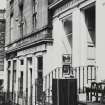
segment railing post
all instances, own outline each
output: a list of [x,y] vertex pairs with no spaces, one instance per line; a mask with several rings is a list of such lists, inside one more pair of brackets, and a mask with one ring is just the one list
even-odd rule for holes
[[77,77],[77,68],[74,68],[75,76],[76,79]]
[[87,85],[88,83],[88,66],[87,68]]
[[63,68],[61,68],[62,78],[63,76]]
[[60,77],[60,69],[58,67],[58,80]]
[[50,73],[49,75],[49,82],[48,93],[48,104],[50,101]]
[[[36,100],[37,94],[37,89],[36,91],[37,85],[37,81],[35,79],[35,105],[36,105],[36,104],[37,98]],[[26,99],[27,101],[27,98]]]
[[55,79],[56,77],[56,68],[55,70]]
[[83,68],[83,94],[84,92],[84,66]]
[[94,69],[94,75],[96,81],[96,70],[97,70],[95,66]]
[[79,69],[79,94],[80,92],[80,73],[81,75],[80,70],[80,66]]
[[47,89],[47,76],[45,76],[45,92]]
[[52,72],[52,80],[53,78],[53,70]]
[[92,65],[91,67],[91,83],[92,81]]

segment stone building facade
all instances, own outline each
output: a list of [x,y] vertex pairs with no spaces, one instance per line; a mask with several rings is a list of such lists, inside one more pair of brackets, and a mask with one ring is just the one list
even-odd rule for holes
[[5,64],[5,78],[5,86],[4,90],[11,94],[10,97],[17,103],[18,103],[22,104],[23,102],[28,105],[31,103],[34,103],[35,105],[35,83],[36,79],[42,79],[44,73],[43,69],[44,70],[46,65],[44,63],[46,58],[47,50],[47,46],[52,44],[53,38],[52,40],[51,31],[51,26],[49,25],[48,18],[48,1],[46,0],[8,0],[7,2],[6,21],[6,27],[5,46],[6,56],[4,60]]
[[2,10],[1,8],[0,13],[0,91],[2,89],[4,80],[4,59],[5,53],[4,53],[5,39],[5,10]]
[[[85,85],[92,81],[96,80],[96,65],[98,65],[100,70],[102,71],[104,67],[104,62],[100,58],[100,54],[105,56],[100,48],[100,44],[102,46],[105,42],[100,38],[99,33],[104,33],[104,29],[97,25],[100,23],[99,14],[103,17],[103,14],[100,13],[100,10],[104,10],[104,0],[100,1],[100,0],[50,0],[7,0],[6,25],[6,33],[5,40],[6,40],[5,44],[6,56],[4,60],[5,65],[4,69],[5,69],[5,84],[5,91],[12,93],[12,97],[16,103],[28,105],[35,104],[40,104],[40,100],[42,103],[42,94],[46,96],[46,102],[51,102],[52,80],[54,78],[65,78],[65,76],[70,77],[75,76],[78,80],[78,86],[79,92],[84,91]],[[97,75],[101,75],[100,73]],[[100,78],[103,79],[105,78]]]

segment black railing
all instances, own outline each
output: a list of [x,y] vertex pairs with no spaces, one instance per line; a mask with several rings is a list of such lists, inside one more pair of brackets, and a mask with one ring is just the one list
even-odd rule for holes
[[36,87],[36,95],[37,93],[36,97],[36,101],[40,103],[41,101],[42,103],[42,99],[43,89],[43,79],[36,79],[35,83]]
[[27,100],[25,92],[21,92],[23,93],[21,95],[20,92],[17,92],[17,104],[20,105],[28,105],[26,104]]
[[[72,77],[71,74],[67,74],[69,75],[66,77],[65,76],[63,73],[63,68],[61,67],[59,67],[55,69],[45,76],[43,78],[43,91],[42,89],[41,95],[39,95],[42,99],[44,103],[48,104],[52,104],[52,79],[57,79],[72,78],[77,78],[78,93],[84,93],[85,91],[85,87],[87,84],[91,84],[91,82],[96,80],[96,72],[97,68],[94,66],[85,66],[81,67],[74,67],[76,68],[70,67],[70,69],[68,70],[72,71],[73,75],[72,73]],[[69,73],[71,73],[70,71]],[[38,85],[37,83],[36,85]],[[37,100],[36,101],[37,103]]]
[[0,92],[0,105],[17,105],[13,102],[15,101],[13,97],[13,93],[11,92],[2,92],[4,91]]
[[78,79],[77,80],[78,86],[77,84],[78,88],[78,92],[80,93],[84,93],[85,92],[85,88],[87,84],[91,84],[92,81],[96,81],[96,77],[97,67],[95,66],[82,66],[84,67],[79,67],[73,68],[74,76],[74,77]]
[[[19,92],[17,92],[17,96],[16,98],[16,93],[14,92],[0,92],[0,105],[26,105],[26,97],[24,93],[23,96],[20,97],[19,94]],[[16,100],[17,97],[17,102]],[[31,104],[30,103],[30,105],[31,105]]]
[[5,92],[0,92],[0,105],[2,105],[6,103],[5,99],[6,100],[7,99],[6,94]]
[[[27,101],[27,95],[26,92],[23,92],[22,96],[21,94],[21,98],[19,92],[17,92],[17,103],[16,100],[16,92],[11,93],[9,92],[4,95],[2,99],[7,100],[2,102],[4,102],[11,103],[9,104],[16,105],[14,104],[18,103],[18,105],[27,105],[27,102],[31,105],[33,104],[33,97],[35,100],[35,104],[41,105],[44,104],[42,105],[48,104],[52,104],[52,80],[55,79],[73,78],[77,78],[78,93],[84,93],[85,91],[85,87],[87,84],[91,84],[91,82],[96,80],[96,77],[97,67],[93,66],[85,66],[81,67],[69,67],[71,68],[67,70],[70,70],[68,75],[67,73],[65,77],[65,74],[63,73],[63,69],[62,67],[58,67],[45,76],[41,79],[36,79],[35,84],[35,96],[31,95],[33,94],[32,91],[33,92],[33,88],[30,90],[32,90],[31,94],[32,93],[28,99]],[[71,71],[73,72],[70,72]]]

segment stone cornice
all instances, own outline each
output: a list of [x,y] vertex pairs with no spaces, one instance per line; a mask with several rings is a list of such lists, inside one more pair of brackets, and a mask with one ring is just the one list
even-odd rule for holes
[[68,3],[70,4],[68,5],[75,5],[73,4],[78,3],[84,1],[88,1],[86,0],[55,0],[57,1],[53,0],[54,1],[56,2],[52,2],[49,6],[49,9],[56,9]]
[[[49,32],[48,34],[48,29],[51,28],[47,25],[43,27],[38,30],[35,30],[37,31],[30,33],[32,34],[26,35],[26,36],[22,38],[17,40],[18,41],[13,41],[15,42],[8,44],[10,45],[5,46],[5,50],[7,54],[8,53],[21,50],[25,49],[32,46],[37,46],[41,44],[50,43],[52,43],[53,39],[52,40],[52,36]],[[44,31],[44,35],[43,33]]]
[[[80,5],[85,3],[85,1],[87,5],[87,2],[92,3],[90,2],[95,2],[97,0],[73,0],[71,1],[70,1],[59,7],[54,10],[53,8],[53,12],[54,11],[53,17],[59,16],[61,14],[67,11],[76,7],[79,7]],[[50,9],[50,8],[49,7],[49,9]]]
[[19,43],[15,45],[17,46],[12,47],[14,46],[8,47],[6,47],[8,48],[4,50],[7,51],[5,53],[7,54],[13,52],[24,50],[24,49],[29,48],[33,46],[36,46],[48,43],[52,43],[53,41],[53,39],[51,38],[44,38],[33,42],[27,43],[29,42],[24,43],[23,41],[23,44]]
[[54,1],[49,4],[49,9],[51,9],[62,2],[64,0],[52,0]]
[[49,29],[49,26],[47,25],[43,27],[41,27],[41,28],[34,31],[24,36],[23,37],[16,40],[6,45],[5,46],[5,47],[9,47],[10,46],[23,40],[33,36],[36,36],[41,32],[47,29]]

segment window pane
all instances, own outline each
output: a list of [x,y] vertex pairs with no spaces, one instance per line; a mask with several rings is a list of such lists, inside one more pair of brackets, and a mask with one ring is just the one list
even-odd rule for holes
[[38,70],[42,70],[43,68],[43,57],[38,57]]
[[72,32],[72,19],[73,18],[69,17],[67,18],[63,21],[65,33],[67,34],[71,34]]

